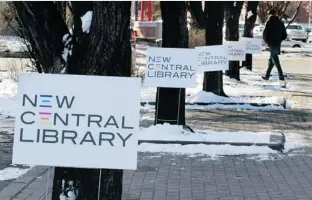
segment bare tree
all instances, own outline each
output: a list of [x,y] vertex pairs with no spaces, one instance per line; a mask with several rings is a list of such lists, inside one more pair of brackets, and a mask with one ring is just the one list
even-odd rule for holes
[[[259,4],[259,1],[248,1],[247,4],[246,12],[245,17],[245,21],[244,32],[243,36],[249,38],[253,38],[253,31],[257,17],[257,8]],[[252,70],[252,54],[246,54],[246,58],[242,65],[245,66],[246,66],[247,69]]]
[[[186,15],[186,2],[171,2],[161,1],[160,3],[163,22],[163,31],[162,36],[163,38],[162,47],[181,48],[188,48],[188,33]],[[155,124],[162,123],[168,123],[172,124],[185,125],[185,88],[157,88],[157,96],[160,96],[156,100],[156,108],[157,112],[155,114]]]
[[287,25],[291,24],[296,17],[300,8],[302,4],[302,1],[297,2],[285,1],[261,1],[259,2],[258,15],[260,20],[263,24],[267,21],[268,17],[268,12],[273,9],[276,10],[276,11],[281,18],[286,19],[284,20],[290,19],[290,20]]
[[[13,4],[24,35],[28,40],[33,51],[33,55],[35,60],[45,73],[61,73],[92,75],[121,76],[129,76],[131,69],[130,23],[130,11],[131,3],[114,1],[112,2],[72,2],[72,10],[74,27],[68,28],[64,19],[62,9],[60,10],[56,4],[52,2],[15,1]],[[123,170],[117,170],[103,169],[100,174],[100,169],[88,169],[56,167],[53,185],[52,200],[59,200],[61,195],[66,198],[71,194],[77,196],[77,199],[98,199],[98,194],[100,194],[100,199],[113,200],[120,200],[122,193],[122,184]],[[81,17],[87,13],[92,15],[91,27],[82,26]],[[101,188],[98,187],[99,180],[101,180]],[[78,155],[68,155],[71,156],[80,156]]]
[[[207,46],[212,45],[221,45],[223,42],[223,35],[222,30],[223,26],[225,2],[217,1],[206,1],[205,4],[205,11],[204,9],[206,21],[205,24],[205,32],[206,44]],[[215,71],[211,72],[205,72],[204,75],[203,90],[209,92],[211,92],[217,95],[222,96],[227,96],[224,91],[223,88],[223,71]]]
[[[228,41],[238,41],[239,39],[239,19],[244,2],[242,1],[236,1],[234,2],[230,1],[232,2],[227,2],[225,12],[226,29],[225,34],[227,36],[224,38]],[[231,78],[235,78],[236,80],[240,80],[240,70],[239,61],[229,61],[229,70],[226,71],[226,75],[230,77]]]

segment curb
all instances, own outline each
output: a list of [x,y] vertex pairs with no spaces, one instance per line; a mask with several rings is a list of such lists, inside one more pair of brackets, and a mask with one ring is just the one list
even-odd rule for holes
[[8,185],[2,190],[1,189],[0,194],[1,200],[11,200],[15,198],[18,195],[29,185],[37,179],[37,177],[41,176],[45,173],[47,172],[49,167],[39,166],[35,166],[22,176],[18,178]]
[[[227,103],[215,102],[207,103],[201,102],[191,103],[185,102],[185,105],[196,105],[205,106],[218,104],[225,105],[248,105],[256,107],[260,107],[273,106],[283,106],[285,109],[284,102],[283,104],[267,103]],[[150,105],[154,105],[152,106],[156,105],[156,102],[140,102],[141,106]]]

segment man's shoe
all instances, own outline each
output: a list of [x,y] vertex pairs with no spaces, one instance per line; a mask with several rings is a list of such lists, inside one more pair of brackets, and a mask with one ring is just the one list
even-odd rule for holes
[[270,79],[264,76],[261,76],[263,80],[268,80]]
[[280,87],[285,88],[286,88],[286,84],[285,80],[281,80],[279,81]]

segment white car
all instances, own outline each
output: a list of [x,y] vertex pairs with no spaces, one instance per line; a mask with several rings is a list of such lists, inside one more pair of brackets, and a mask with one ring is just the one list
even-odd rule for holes
[[[304,47],[304,43],[301,43],[303,42],[292,40],[289,36],[286,40],[282,41],[281,46],[281,47],[288,48],[300,48]],[[255,38],[257,38],[262,39],[263,31],[265,27],[266,26],[261,25],[260,26],[256,26],[253,31],[254,37]],[[264,41],[263,39],[262,41],[262,45],[265,46],[267,45]]]
[[303,26],[302,26],[298,24],[290,24],[287,28],[287,33],[289,38],[293,40],[299,40],[303,42],[307,42],[308,36],[307,32],[306,31]]

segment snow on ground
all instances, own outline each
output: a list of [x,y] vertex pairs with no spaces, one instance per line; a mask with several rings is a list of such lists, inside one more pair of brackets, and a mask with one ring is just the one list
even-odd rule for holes
[[270,143],[270,138],[271,132],[242,132],[244,131],[236,132],[219,132],[208,130],[201,130],[194,133],[184,130],[182,126],[175,126],[168,124],[159,124],[146,128],[142,128],[138,136],[140,140],[157,140],[180,141],[195,141],[218,142],[234,142],[257,143]]
[[[272,75],[272,80],[268,81],[262,81],[261,77],[262,73],[252,72],[245,69],[241,69],[241,81],[237,81],[226,76],[223,76],[224,84],[224,91],[230,98],[221,97],[207,92],[202,91],[203,77],[202,73],[197,74],[197,84],[196,88],[186,88],[186,102],[189,103],[241,103],[239,104],[245,103],[245,105],[226,105],[218,104],[201,106],[195,105],[186,105],[186,109],[210,109],[214,108],[227,109],[237,109],[260,110],[275,110],[284,109],[283,106],[272,105],[275,104],[284,105],[284,97],[276,96],[275,97],[270,95],[264,96],[267,93],[274,91],[285,91],[290,89],[288,88],[281,88],[279,84],[277,75]],[[141,102],[155,102],[156,98],[156,88],[144,87],[143,85],[141,92]],[[247,103],[267,104],[269,105],[264,107],[260,106],[252,106]]]
[[[183,130],[181,126],[173,126],[166,124],[164,125],[158,125],[147,128],[142,128],[139,137],[140,139],[151,140],[173,140],[186,141],[184,140],[193,141],[221,141],[226,142],[230,141],[235,142],[250,142],[265,143],[270,142],[269,135],[276,133],[264,132],[220,132],[208,131],[210,130],[194,133],[189,133]],[[229,155],[253,155],[253,159],[264,160],[270,159],[273,157],[282,157],[282,154],[278,153],[277,151],[273,150],[266,146],[243,146],[221,145],[209,145],[199,144],[191,145],[169,144],[161,144],[143,143],[139,145],[139,152],[149,152],[181,154],[186,154],[190,156],[199,154],[209,156],[209,159],[215,159],[220,156]],[[294,152],[301,148],[310,147],[311,144],[304,135],[292,133],[284,133],[286,138],[285,148],[284,153],[294,151]],[[205,131],[207,135],[203,135]],[[299,151],[303,152],[302,149]]]
[[0,72],[0,120],[1,118],[1,117],[12,116],[14,115],[15,105],[15,97],[17,90],[17,83],[13,81],[13,80],[9,78],[9,73],[7,72]]
[[18,178],[18,177],[22,176],[26,173],[31,169],[31,167],[27,168],[10,167],[8,167],[1,170],[0,171],[0,181],[10,180]]
[[139,145],[139,152],[150,152],[180,154],[187,154],[190,156],[200,155],[204,155],[209,156],[210,159],[215,159],[221,156],[230,155],[235,155],[256,154],[263,155],[272,154],[276,154],[277,152],[273,150],[266,146],[243,146],[221,145],[207,145],[201,144],[191,145],[169,144],[153,144],[143,143]]

